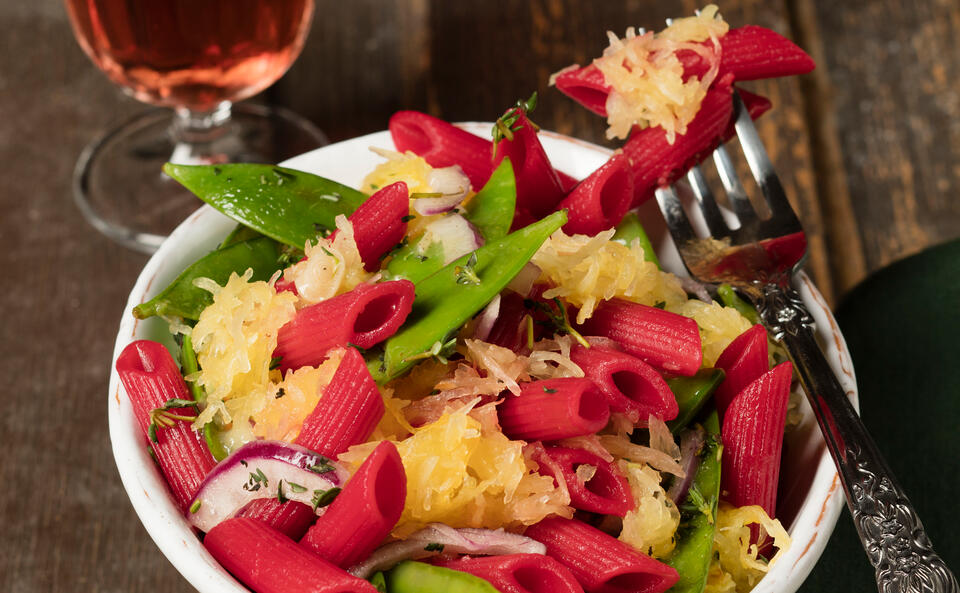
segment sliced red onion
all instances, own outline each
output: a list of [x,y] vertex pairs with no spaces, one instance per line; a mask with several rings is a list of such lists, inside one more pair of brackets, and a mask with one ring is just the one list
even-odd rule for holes
[[[315,490],[326,491],[343,485],[350,476],[349,472],[325,457],[300,446],[283,442],[262,440],[250,442],[241,447],[221,462],[206,476],[192,502],[188,519],[192,525],[206,532],[222,521],[232,516],[251,501],[260,498],[281,497],[311,505]],[[318,515],[325,509],[319,508]]]
[[699,451],[705,442],[706,434],[702,427],[698,426],[694,428],[685,430],[680,435],[681,440],[680,447],[681,455],[680,464],[684,471],[683,479],[673,482],[666,495],[676,504],[680,504],[685,497],[696,475],[699,462]]
[[400,562],[409,559],[420,559],[434,555],[451,553],[477,555],[534,554],[546,554],[546,548],[542,543],[525,536],[506,532],[502,529],[494,530],[474,528],[453,528],[443,524],[433,523],[412,534],[405,540],[394,542],[383,546],[374,551],[368,559],[350,568],[349,572],[361,578],[366,578],[375,572],[388,569]]
[[450,211],[462,202],[470,191],[470,180],[463,172],[459,165],[449,167],[441,168],[432,170],[428,178],[428,182],[432,190],[441,195],[434,197],[415,198],[412,202],[412,206],[415,211],[422,215],[428,216]]
[[442,245],[444,256],[444,263],[447,264],[481,247],[484,243],[481,235],[473,225],[458,213],[448,213],[448,214],[430,223],[427,227],[419,244],[425,250],[433,243],[438,242]]
[[474,337],[482,341],[486,341],[499,315],[501,299],[501,297],[498,293],[488,304],[479,315],[477,324],[474,333]]
[[514,278],[510,282],[507,287],[525,298],[529,296],[534,284],[539,278],[541,274],[541,269],[535,264],[528,262]]
[[681,286],[685,292],[695,295],[700,300],[709,304],[713,302],[713,301],[705,285],[689,277],[681,277]]

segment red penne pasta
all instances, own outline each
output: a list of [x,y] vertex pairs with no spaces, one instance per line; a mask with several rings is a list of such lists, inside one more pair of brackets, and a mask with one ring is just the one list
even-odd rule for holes
[[588,593],[661,593],[671,587],[679,578],[676,570],[638,551],[629,545],[591,526],[577,520],[549,517],[529,528],[524,534],[543,543],[547,548],[547,554],[565,565]]
[[281,502],[276,498],[263,498],[252,500],[236,513],[235,517],[244,517],[260,521],[275,529],[292,540],[299,540],[306,532],[316,519],[316,514],[310,506],[296,501],[289,500]]
[[439,168],[459,165],[469,179],[474,190],[479,190],[486,182],[494,169],[492,158],[492,142],[463,130],[447,122],[424,113],[413,111],[400,111],[391,116],[388,127],[393,141],[398,150],[402,152],[410,151],[422,157],[433,167]]
[[498,408],[498,415],[502,431],[511,438],[530,441],[541,440],[556,440],[595,433],[606,425],[609,418],[609,406],[591,381],[581,378],[561,378],[542,380],[521,384],[520,396],[507,395]]
[[346,568],[365,558],[381,543],[398,521],[404,506],[406,494],[406,479],[402,462],[398,450],[392,442],[382,441],[361,466],[327,510],[301,540],[300,545],[338,566]]
[[[413,111],[399,111],[392,116],[389,123],[389,128],[393,142],[400,152],[410,151],[422,157],[433,167],[438,168],[459,165],[470,180],[474,190],[479,190],[486,183],[496,166],[493,160],[493,145],[492,141],[467,132],[452,124],[424,113]],[[556,170],[562,191],[566,192],[576,185],[577,179]]]
[[720,39],[721,45],[720,74],[732,73],[736,81],[752,80],[803,74],[812,71],[815,67],[815,62],[806,52],[787,38],[772,30],[754,25],[748,25],[732,29]]
[[673,144],[669,144],[665,131],[659,127],[650,127],[634,131],[622,148],[633,164],[634,182],[634,200],[632,206],[637,206],[649,199],[657,187],[669,185],[702,159],[719,144],[730,123],[733,110],[732,101],[732,75],[727,75],[719,80],[708,90],[698,113],[688,125],[686,133],[677,135]]
[[566,233],[594,235],[617,225],[629,209],[633,201],[634,191],[630,160],[623,152],[618,152],[602,166],[576,186],[560,203],[556,209],[567,209],[568,221],[563,228]]
[[[815,64],[810,56],[788,39],[769,29],[752,25],[729,30],[720,40],[720,59],[718,77],[730,73],[735,81],[742,81],[802,74],[814,70]],[[557,89],[589,110],[603,117],[607,117],[606,102],[610,89],[601,71],[594,64],[583,67],[572,67],[556,75],[554,82]],[[711,66],[695,51],[685,49],[677,52],[677,57],[684,66],[684,79],[704,75]],[[710,45],[712,41],[704,41],[704,45]]]
[[651,414],[665,421],[675,419],[679,411],[677,401],[665,380],[659,372],[641,359],[626,353],[595,346],[588,349],[578,345],[571,350],[571,358],[584,372],[586,377],[592,381],[606,398],[612,411],[624,413],[634,423],[648,418]]
[[[204,478],[216,463],[209,451],[201,435],[193,429],[188,421],[172,420],[173,425],[168,427],[161,426],[155,429],[156,442],[150,442],[151,410],[162,408],[170,399],[193,400],[179,369],[168,350],[161,343],[145,340],[138,340],[125,347],[116,361],[116,370],[132,405],[135,419],[146,440],[152,448],[156,459],[178,507],[185,512]],[[197,414],[193,407],[167,409],[168,414],[178,416],[189,416]]]
[[402,324],[411,311],[414,298],[414,285],[407,280],[396,280],[374,284],[360,284],[351,291],[300,310],[293,319],[278,331],[278,344],[273,356],[280,358],[280,368],[284,371],[307,365],[315,366],[324,360],[330,350],[350,344],[366,349],[393,335]]
[[322,396],[311,413],[304,421],[295,442],[327,457],[334,458],[354,444],[365,442],[383,416],[384,408],[382,397],[360,353],[354,348],[348,348],[331,381],[324,389]]
[[728,406],[721,430],[721,439],[723,444],[721,482],[725,500],[736,506],[760,505],[770,517],[775,517],[776,497],[786,413],[792,375],[792,363],[784,362],[759,377],[740,392]]
[[688,376],[695,374],[702,364],[701,340],[697,323],[692,319],[657,308],[618,299],[612,299],[599,305],[589,320],[583,324],[583,333],[608,337],[619,343],[626,352],[663,371]]
[[529,120],[525,110],[519,107],[514,107],[505,114],[517,117],[515,123],[510,126],[513,133],[512,139],[502,138],[494,146],[494,156],[493,163],[496,167],[505,157],[509,157],[514,169],[516,180],[516,209],[538,219],[551,212],[564,196],[564,189],[540,142],[536,128]]
[[723,420],[726,410],[733,398],[751,383],[769,370],[767,334],[763,325],[757,324],[733,340],[724,350],[716,362],[715,367],[723,369],[725,373],[724,379],[718,387],[713,396],[720,419]]
[[512,554],[486,557],[462,557],[458,559],[446,559],[439,557],[429,560],[432,564],[468,573],[486,580],[502,593],[583,593],[582,588],[568,568],[555,559],[545,555],[535,554]]
[[[626,513],[635,508],[635,503],[628,482],[614,463],[607,461],[595,454],[586,450],[555,446],[547,446],[543,454],[550,457],[554,463],[542,463],[540,459],[534,458],[540,466],[539,473],[543,475],[550,475],[558,481],[561,477],[565,481],[570,494],[571,504],[575,509],[623,517]],[[577,473],[577,469],[585,464],[596,468],[593,476],[586,483]],[[555,474],[559,470],[560,476]]]
[[312,554],[275,529],[260,521],[246,517],[234,517],[218,524],[204,537],[204,545],[215,559],[229,572],[256,593],[289,593],[293,591],[308,593],[376,593],[376,589],[371,584]]
[[406,234],[407,224],[404,217],[409,216],[409,192],[405,183],[400,181],[380,189],[363,202],[348,218],[353,227],[354,238],[366,271],[372,271],[379,268],[383,256],[396,246]]

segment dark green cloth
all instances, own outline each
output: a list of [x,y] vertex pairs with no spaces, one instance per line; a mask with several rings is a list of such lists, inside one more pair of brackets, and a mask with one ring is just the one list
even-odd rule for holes
[[[925,251],[884,268],[860,284],[838,308],[836,315],[851,352],[859,387],[861,416],[922,519],[937,552],[955,573],[960,575],[960,498],[955,497],[960,491],[960,378],[953,375],[960,367],[960,352],[957,347],[960,329],[960,240]],[[846,508],[822,557],[801,589],[804,593],[877,591],[873,571],[861,547],[849,513]]]

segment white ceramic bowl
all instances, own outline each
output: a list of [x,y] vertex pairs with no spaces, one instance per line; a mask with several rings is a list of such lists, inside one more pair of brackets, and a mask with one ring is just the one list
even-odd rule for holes
[[[119,352],[134,339],[154,339],[173,346],[164,322],[157,319],[138,321],[131,314],[132,307],[147,300],[173,280],[184,268],[215,247],[235,225],[232,221],[206,205],[182,222],[147,263],[129,296],[117,338],[109,386],[109,426],[114,455],[125,488],[140,519],[157,546],[189,582],[202,593],[244,593],[248,590],[231,577],[207,552],[172,501],[163,478],[146,451],[144,439],[136,427],[130,406],[114,367]],[[843,505],[843,496],[835,470],[810,409],[804,401],[802,425],[788,435],[784,450],[784,468],[781,479],[782,496],[778,511],[794,542],[791,548],[754,590],[758,592],[790,593],[798,589],[824,549]],[[379,132],[321,148],[284,162],[288,166],[320,175],[355,187],[381,159],[367,149],[371,146],[394,148],[388,132]],[[856,381],[850,357],[837,325],[822,296],[806,276],[801,277],[801,294],[817,323],[819,337],[833,369],[856,406]],[[579,178],[585,177],[609,158],[610,150],[557,134],[541,132],[541,140],[555,167]],[[654,204],[650,204],[640,213],[666,268],[679,273],[683,268]],[[462,126],[479,135],[488,135],[491,123],[470,123]]]

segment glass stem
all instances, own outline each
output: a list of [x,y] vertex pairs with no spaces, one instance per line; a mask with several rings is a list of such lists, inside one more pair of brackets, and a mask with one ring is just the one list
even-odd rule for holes
[[169,132],[174,144],[174,149],[169,161],[177,164],[210,164],[226,162],[227,158],[222,145],[229,132],[231,117],[231,102],[223,101],[210,111],[194,111],[184,107],[176,108]]

